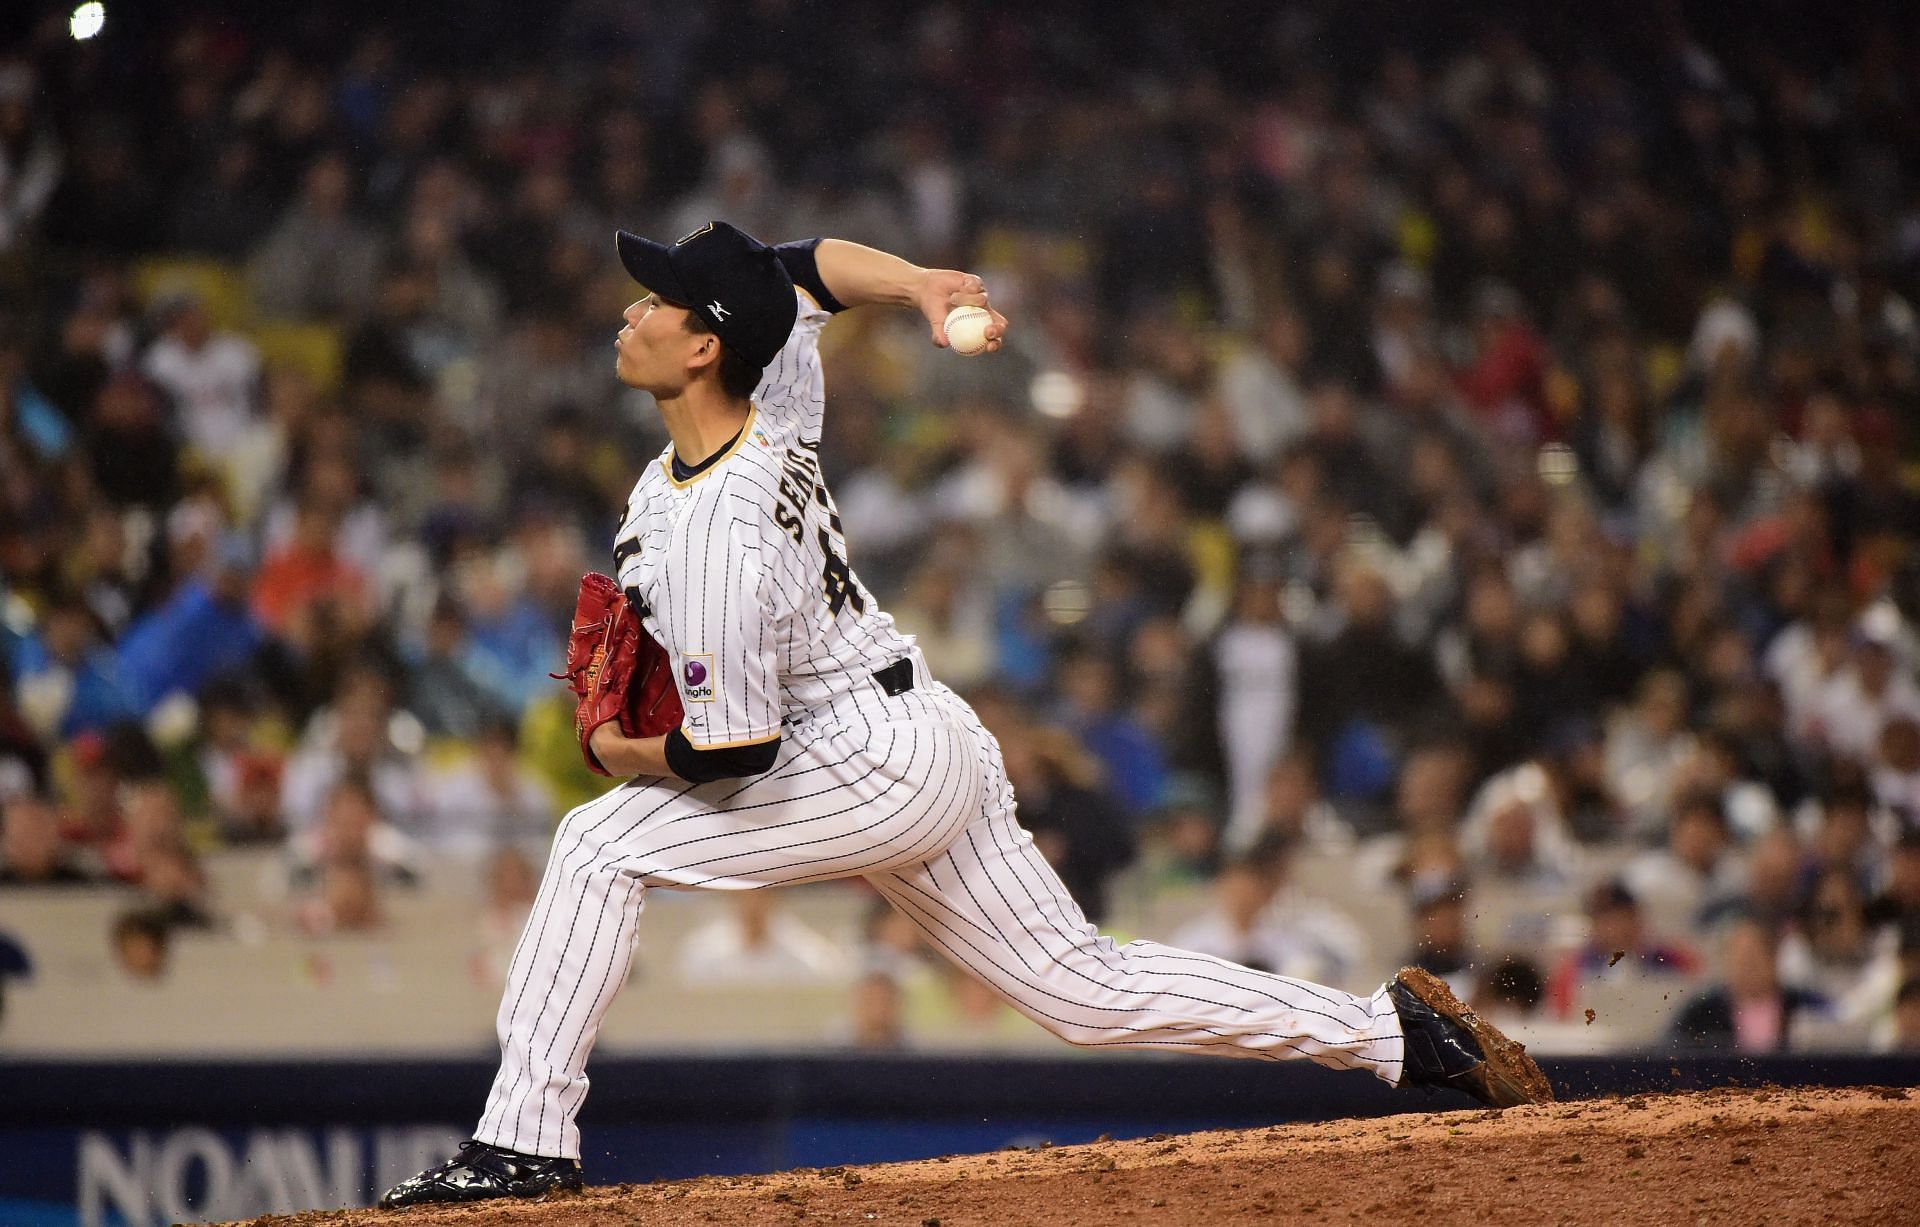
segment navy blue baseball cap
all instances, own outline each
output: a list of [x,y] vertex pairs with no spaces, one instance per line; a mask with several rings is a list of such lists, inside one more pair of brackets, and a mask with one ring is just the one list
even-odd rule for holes
[[770,364],[786,343],[798,313],[793,281],[774,250],[726,222],[713,221],[669,246],[620,230],[615,239],[622,263],[636,281],[666,301],[685,307],[699,316],[727,348],[758,368]]

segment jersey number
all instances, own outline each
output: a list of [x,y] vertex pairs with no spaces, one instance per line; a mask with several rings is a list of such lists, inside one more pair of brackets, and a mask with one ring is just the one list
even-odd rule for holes
[[[824,555],[823,584],[826,601],[831,614],[838,615],[845,605],[851,604],[856,613],[865,613],[864,601],[856,584],[849,563],[834,551],[827,527],[820,527],[817,538]],[[818,491],[829,509],[830,524],[835,532],[842,531],[839,517],[827,500],[824,486],[819,486]]]

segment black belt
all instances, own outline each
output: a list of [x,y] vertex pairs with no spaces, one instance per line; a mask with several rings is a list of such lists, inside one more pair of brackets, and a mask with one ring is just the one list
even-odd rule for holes
[[896,696],[912,691],[915,685],[911,658],[902,658],[894,663],[873,673],[873,678],[883,689],[888,696]]

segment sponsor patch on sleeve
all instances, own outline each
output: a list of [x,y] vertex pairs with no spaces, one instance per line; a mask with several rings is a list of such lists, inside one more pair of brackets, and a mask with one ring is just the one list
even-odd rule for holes
[[688,702],[712,702],[714,697],[713,654],[687,654],[684,659],[682,680],[684,700]]

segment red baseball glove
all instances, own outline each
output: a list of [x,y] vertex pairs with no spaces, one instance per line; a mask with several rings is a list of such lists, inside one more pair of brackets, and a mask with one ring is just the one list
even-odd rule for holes
[[593,731],[609,720],[618,720],[622,734],[631,737],[659,736],[680,725],[684,715],[667,653],[647,632],[614,579],[602,574],[589,572],[582,580],[571,630],[565,672],[551,675],[564,682],[579,699],[574,720],[585,762],[596,774],[609,775],[589,748]]

